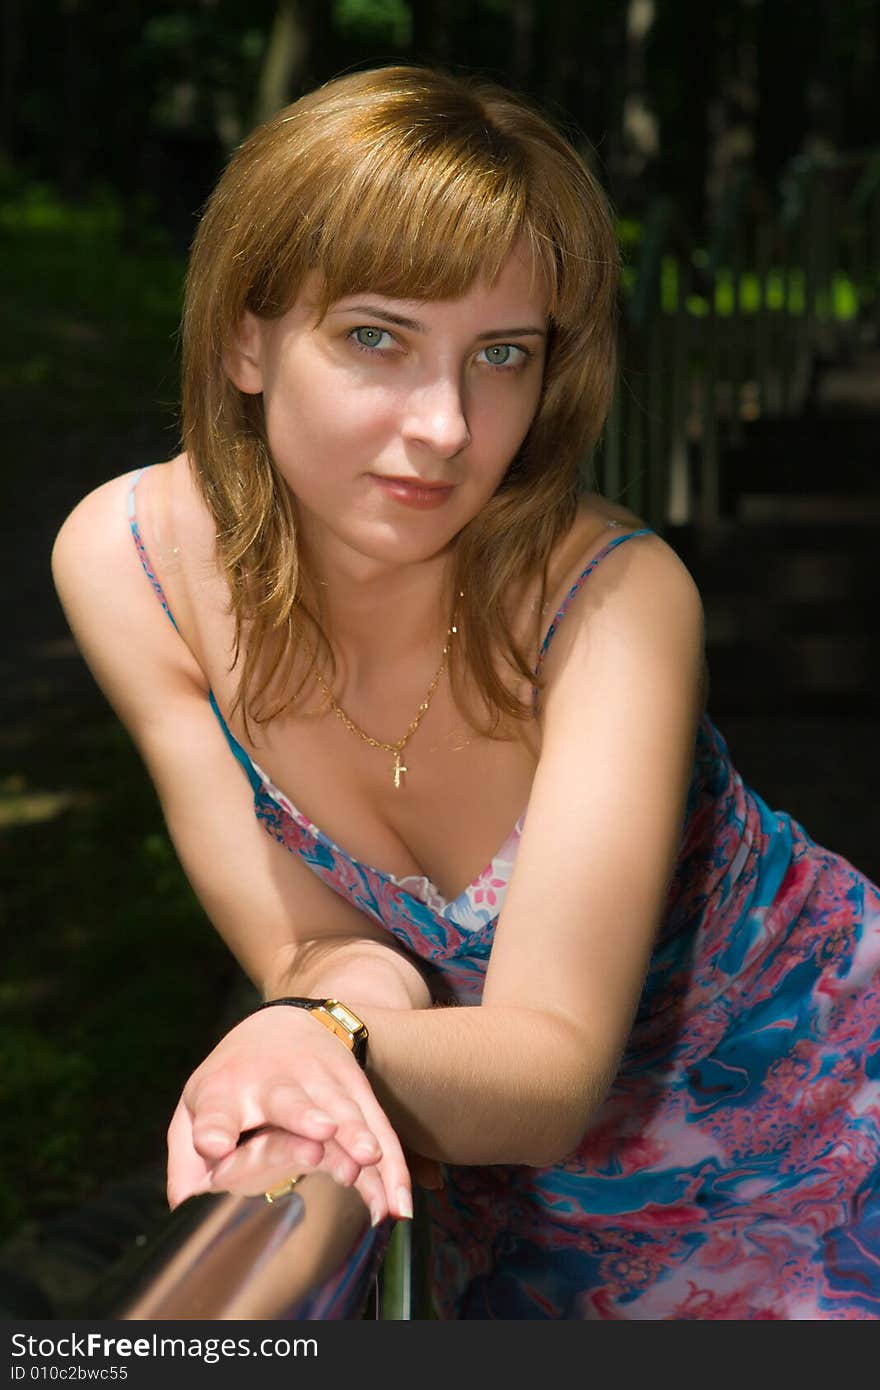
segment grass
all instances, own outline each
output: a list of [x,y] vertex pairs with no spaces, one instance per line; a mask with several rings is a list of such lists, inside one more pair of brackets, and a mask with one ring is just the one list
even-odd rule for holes
[[175,349],[184,264],[161,233],[141,226],[136,244],[124,246],[125,225],[117,203],[106,194],[79,208],[63,204],[46,185],[34,185],[0,199],[0,244],[3,250],[2,278],[9,332],[0,354],[0,387],[18,417],[29,416],[36,405],[53,422],[102,419],[109,424],[128,421],[150,404],[162,404],[172,413],[176,399]]

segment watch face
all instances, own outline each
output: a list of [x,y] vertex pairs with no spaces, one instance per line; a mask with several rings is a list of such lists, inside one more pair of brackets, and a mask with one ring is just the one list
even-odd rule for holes
[[368,1031],[362,1020],[337,999],[327,999],[315,1004],[313,1011],[336,1035],[352,1052],[356,1060],[363,1068],[366,1064],[366,1051]]
[[326,1007],[340,1022],[354,1034],[364,1027],[362,1021],[341,1003],[335,1000],[327,1002]]

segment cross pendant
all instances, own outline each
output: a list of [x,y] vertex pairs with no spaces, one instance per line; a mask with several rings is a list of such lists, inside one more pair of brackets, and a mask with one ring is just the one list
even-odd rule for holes
[[407,767],[402,763],[400,752],[395,752],[395,761],[393,771],[393,780],[395,788],[399,789],[401,787],[404,774],[408,771]]

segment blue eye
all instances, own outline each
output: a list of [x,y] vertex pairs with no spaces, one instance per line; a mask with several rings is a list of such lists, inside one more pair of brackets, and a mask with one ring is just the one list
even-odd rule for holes
[[482,350],[485,355],[485,361],[490,365],[501,368],[522,366],[531,354],[525,349],[512,344],[494,344]]
[[383,346],[382,339],[391,339],[391,334],[374,326],[360,326],[353,329],[349,335],[358,347],[364,350],[370,351]]

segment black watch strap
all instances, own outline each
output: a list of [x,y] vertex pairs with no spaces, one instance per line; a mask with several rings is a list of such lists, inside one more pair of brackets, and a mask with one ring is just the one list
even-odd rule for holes
[[349,1048],[361,1068],[366,1068],[368,1032],[366,1025],[348,1006],[334,998],[320,999],[296,996],[287,996],[265,1001],[250,1012],[280,1005],[301,1008],[311,1013]]

